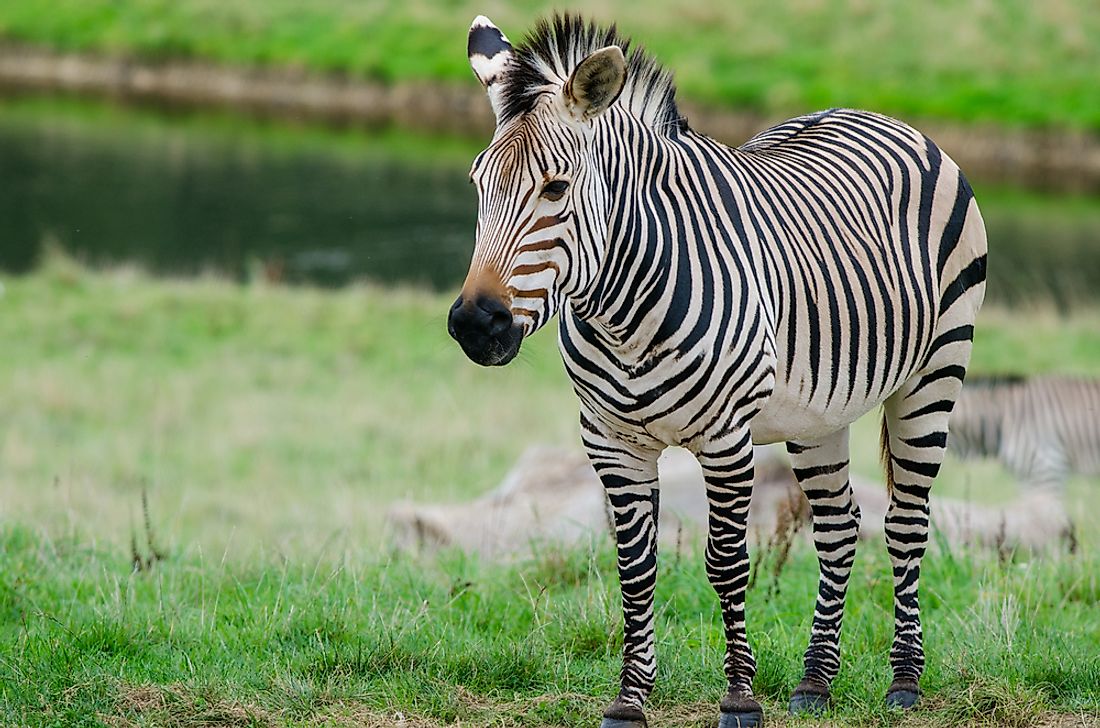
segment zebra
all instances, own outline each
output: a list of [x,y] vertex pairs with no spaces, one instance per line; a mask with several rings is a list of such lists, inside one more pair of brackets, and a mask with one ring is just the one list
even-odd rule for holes
[[1047,489],[1060,496],[1062,486],[1071,474],[1100,475],[1100,380],[1081,377],[1050,375],[1029,378],[1016,375],[971,377],[963,389],[950,418],[949,451],[961,457],[995,457],[1024,484],[1035,489]]
[[613,512],[625,639],[619,693],[604,713],[602,728],[644,728],[644,704],[655,683],[654,593],[657,563],[658,455],[668,445],[690,449],[702,466],[709,511],[705,566],[721,607],[726,643],[724,670],[729,689],[719,705],[721,727],[761,725],[764,714],[751,689],[757,664],[746,637],[745,598],[749,572],[745,527],[753,480],[753,443],[784,442],[812,512],[821,579],[802,680],[792,691],[790,711],[821,712],[840,665],[838,636],[861,518],[849,483],[848,424],[882,404],[882,446],[891,498],[885,531],[893,571],[895,627],[887,705],[908,708],[917,703],[924,658],[917,592],[920,565],[928,540],[928,495],[945,451],[949,415],[969,362],[975,317],[984,297],[986,233],[971,188],[957,166],[926,137],[897,120],[864,111],[832,109],[785,121],[732,149],[692,129],[678,111],[671,74],[615,30],[561,13],[540,21],[518,48],[484,15],[473,20],[467,41],[470,66],[485,89],[496,120],[493,139],[472,163],[470,178],[478,193],[476,239],[468,275],[448,314],[448,331],[471,361],[486,366],[504,366],[516,356],[523,341],[557,315],[559,351],[579,402],[581,441],[605,489]]

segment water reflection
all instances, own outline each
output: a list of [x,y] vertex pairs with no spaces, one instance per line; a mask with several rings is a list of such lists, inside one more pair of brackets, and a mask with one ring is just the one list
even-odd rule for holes
[[[0,106],[0,268],[20,273],[33,267],[43,246],[52,242],[92,264],[135,262],[157,273],[186,274],[210,270],[242,278],[254,275],[335,286],[356,279],[447,288],[457,287],[465,272],[473,240],[476,198],[466,176],[477,142],[329,132],[234,120],[174,119],[154,114],[83,105],[7,101]],[[991,190],[975,184],[990,233],[991,254],[989,300],[1008,303],[1051,298],[1064,305],[1083,300],[1100,300],[1100,199],[1059,200]]]
[[430,148],[415,159],[385,152],[385,140],[364,136],[327,146],[313,138],[299,144],[284,132],[273,135],[238,126],[229,129],[143,120],[131,130],[112,113],[109,120],[60,118],[7,119],[0,115],[0,267],[22,272],[34,265],[42,245],[52,242],[94,264],[134,261],[159,273],[184,274],[210,270],[245,277],[258,266],[272,276],[334,285],[358,278],[444,287],[453,285],[458,271],[466,267],[473,240],[476,198],[466,179],[465,164],[453,155],[437,163]]

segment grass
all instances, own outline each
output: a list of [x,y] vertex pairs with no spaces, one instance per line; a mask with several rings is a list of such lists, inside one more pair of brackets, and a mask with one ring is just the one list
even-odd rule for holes
[[[514,365],[489,372],[467,361],[445,332],[444,317],[452,295],[358,285],[336,291],[234,284],[220,279],[154,280],[130,269],[95,274],[56,254],[35,275],[0,278],[0,340],[13,343],[0,349],[0,380],[6,382],[0,414],[0,497],[6,517],[125,547],[145,490],[163,533],[178,535],[213,559],[228,550],[246,560],[261,548],[316,551],[330,541],[374,549],[383,540],[381,507],[397,498],[462,500],[495,484],[526,446],[540,442],[573,447],[577,441],[577,405],[559,360],[552,326],[527,342]],[[973,371],[1100,371],[1100,310],[1082,309],[1067,317],[1042,308],[1006,310],[988,307],[978,327]],[[857,471],[877,479],[877,422],[875,414],[857,423],[852,460]],[[989,468],[945,468],[942,493],[978,491]],[[1081,480],[1074,488],[1083,494],[1091,484]]]
[[231,544],[248,552],[261,542],[292,550],[296,542],[316,548],[336,534],[375,546],[381,541],[381,503],[394,498],[459,497],[496,480],[521,449],[513,434],[528,428],[552,443],[574,442],[575,407],[556,358],[552,334],[533,341],[519,363],[493,378],[458,356],[445,331],[446,298],[410,290],[352,288],[339,292],[237,286],[220,280],[152,283],[137,274],[90,275],[61,259],[39,276],[6,279],[0,307],[15,314],[0,317],[0,334],[20,343],[0,352],[0,371],[7,383],[0,415],[4,436],[0,452],[6,468],[0,491],[5,513],[126,543],[145,488],[155,514],[167,515],[166,531],[186,534],[209,553],[220,554]]
[[[774,115],[842,105],[871,108],[905,117],[931,117],[1012,125],[1100,129],[1100,89],[1095,82],[1095,68],[1100,65],[1100,15],[1090,0],[899,3],[869,3],[864,0],[748,0],[732,4],[713,1],[684,8],[655,1],[607,0],[585,6],[585,12],[604,22],[618,21],[625,33],[643,42],[674,70],[687,98],[712,104],[751,109]],[[0,37],[72,50],[128,54],[152,58],[201,58],[229,64],[295,67],[396,83],[412,80],[472,84],[464,51],[466,28],[476,13],[488,13],[516,41],[531,27],[534,17],[560,5],[539,0],[510,3],[413,1],[400,4],[343,0],[239,0],[229,3],[212,0],[56,0],[45,13],[37,0],[9,0],[0,6]]]
[[[125,555],[65,539],[46,539],[26,529],[8,527],[0,536],[0,672],[0,721],[11,725],[395,725],[400,714],[416,724],[592,726],[615,684],[621,647],[614,559],[609,547],[549,553],[512,567],[491,566],[454,554],[429,563],[401,558],[231,562],[174,554],[149,571],[133,572]],[[891,629],[889,568],[882,549],[864,549],[857,562],[845,628],[845,664],[835,686],[834,722],[843,725],[1031,725],[1069,714],[1100,722],[1100,563],[1094,554],[1020,563],[936,551],[926,562],[923,599],[929,661],[925,709],[906,720],[879,707],[889,678],[886,660]],[[721,694],[722,628],[699,554],[664,559],[658,582],[660,674],[649,712],[658,725],[706,725]],[[750,635],[761,666],[755,684],[772,718],[781,723],[782,705],[797,679],[812,610],[816,565],[808,549],[801,548],[778,579],[776,591],[765,578],[749,594]]]
[[[613,554],[603,541],[502,567],[455,553],[424,561],[388,551],[381,513],[396,498],[462,500],[495,484],[524,447],[539,440],[568,445],[576,441],[575,405],[548,331],[533,339],[513,366],[488,372],[467,362],[442,330],[447,295],[359,286],[333,292],[229,283],[218,279],[154,280],[134,271],[91,272],[55,254],[33,275],[0,279],[0,377],[4,383],[0,412],[0,725],[395,725],[403,715],[410,725],[590,725],[609,697],[618,671],[619,619]],[[1085,528],[1080,552],[1029,560],[935,548],[926,563],[923,597],[929,657],[926,709],[910,719],[886,715],[878,705],[886,685],[890,622],[888,566],[882,547],[863,547],[857,560],[834,721],[843,725],[1032,725],[1045,721],[1100,720],[1100,546]],[[658,593],[661,672],[650,715],[658,725],[703,725],[721,692],[721,628],[699,554],[692,549],[663,559]],[[977,369],[1100,373],[1100,312],[988,309],[980,322],[974,358]],[[776,581],[764,574],[750,595],[751,636],[761,665],[756,684],[778,724],[782,703],[796,680],[812,609],[816,569],[811,551],[801,543]],[[1004,499],[1003,473],[989,465],[948,465],[940,491]],[[853,468],[876,474],[874,421],[857,424]],[[163,558],[135,572],[130,541],[144,554],[141,492],[147,492],[154,544]],[[1096,503],[1096,482],[1078,478],[1071,491],[1081,515]]]

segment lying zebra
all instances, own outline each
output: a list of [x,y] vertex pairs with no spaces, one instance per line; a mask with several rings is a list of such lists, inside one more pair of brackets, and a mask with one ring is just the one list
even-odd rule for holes
[[[404,502],[393,504],[386,514],[387,535],[395,549],[416,553],[428,553],[455,548],[485,560],[508,562],[566,549],[587,547],[608,529],[610,503],[590,462],[582,450],[537,444],[527,448],[496,487],[467,502]],[[940,540],[949,548],[974,546],[993,547],[1006,556],[1017,549],[1027,553],[1056,548],[1071,536],[1068,516],[1057,492],[1035,488],[1006,503],[995,505],[971,502],[932,492],[929,498],[930,517]],[[701,468],[689,451],[671,447],[663,452],[659,462],[661,488],[658,535],[659,548],[679,553],[697,546],[699,534],[706,534],[709,514]],[[775,539],[794,522],[810,522],[810,507],[786,459],[773,447],[764,446],[756,450],[754,487],[748,519],[750,540],[762,544]],[[851,473],[850,483],[861,512],[859,536],[862,541],[882,542],[890,496],[879,480]]]
[[1060,488],[1071,474],[1100,474],[1100,379],[1052,375],[1027,378],[1019,376],[972,376],[967,379],[950,419],[949,450],[961,457],[995,457],[1023,483],[1032,487]]

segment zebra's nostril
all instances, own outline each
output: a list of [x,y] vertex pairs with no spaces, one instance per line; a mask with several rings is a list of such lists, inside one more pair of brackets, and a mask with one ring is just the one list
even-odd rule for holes
[[503,333],[511,327],[513,319],[511,312],[506,309],[502,311],[496,311],[491,314],[490,334],[495,336]]
[[469,312],[463,309],[463,300],[461,295],[450,308],[447,319],[447,329],[450,336],[457,340],[470,328],[470,317]]
[[501,300],[494,298],[483,298],[478,301],[478,307],[486,314],[488,334],[492,336],[497,336],[508,330],[512,326],[513,317],[509,308]]

